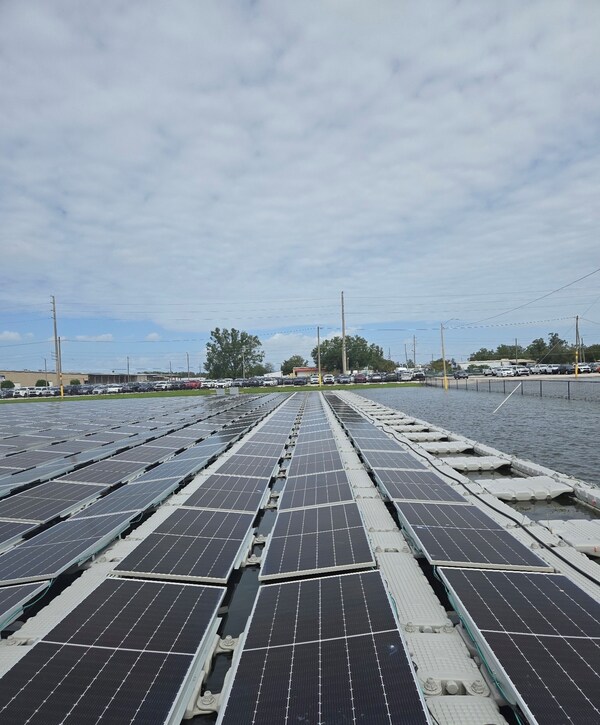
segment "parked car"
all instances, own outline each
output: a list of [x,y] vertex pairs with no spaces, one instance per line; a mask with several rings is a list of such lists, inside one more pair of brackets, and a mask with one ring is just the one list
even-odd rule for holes
[[425,373],[422,371],[415,371],[412,376],[412,379],[415,380],[420,381],[425,380]]
[[105,391],[108,394],[115,394],[122,393],[123,391],[123,386],[119,384],[108,384]]
[[305,377],[296,377],[294,380],[293,385],[296,386],[306,386],[309,380]]
[[387,382],[397,382],[398,380],[398,374],[395,372],[389,372],[385,374],[384,381]]
[[367,382],[367,376],[363,373],[356,373],[354,376],[354,383],[358,384],[362,384]]
[[573,364],[562,364],[558,366],[558,374],[562,375],[567,374],[574,374],[575,370],[575,368]]
[[97,395],[101,395],[106,393],[106,386],[102,385],[98,385],[93,387],[92,394]]
[[468,379],[469,375],[467,371],[463,370],[458,370],[454,372],[454,378],[457,379]]
[[540,374],[542,373],[543,366],[538,364],[534,364],[529,366],[529,372],[531,375]]
[[528,367],[524,366],[515,366],[514,371],[515,376],[528,376],[530,375],[530,371]]
[[323,384],[334,384],[335,382],[335,378],[333,374],[326,374],[324,375],[323,376]]
[[311,375],[310,378],[310,384],[317,385],[319,384],[319,375]]
[[495,375],[498,377],[514,377],[515,373],[513,368],[508,366],[503,366],[495,369]]
[[582,364],[578,364],[578,372],[581,373],[591,373],[592,371],[591,367],[589,364],[585,363],[580,363]]
[[484,376],[494,376],[494,368],[486,367],[483,371]]
[[338,376],[337,381],[338,384],[350,384],[352,381],[352,377],[349,375],[346,375],[342,374]]
[[376,372],[371,374],[369,378],[369,382],[374,383],[383,381],[383,378],[381,374]]

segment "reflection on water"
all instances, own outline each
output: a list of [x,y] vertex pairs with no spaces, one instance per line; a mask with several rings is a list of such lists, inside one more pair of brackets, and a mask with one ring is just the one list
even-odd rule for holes
[[385,388],[360,391],[365,397],[470,438],[495,447],[508,454],[517,456],[600,486],[600,446],[597,441],[600,434],[600,413],[597,402],[528,397],[514,395],[495,414],[494,412],[503,398],[497,395],[460,390],[445,390],[433,388]]

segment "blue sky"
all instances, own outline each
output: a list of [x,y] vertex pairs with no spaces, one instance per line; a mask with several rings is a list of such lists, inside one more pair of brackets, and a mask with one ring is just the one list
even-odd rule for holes
[[340,291],[345,292],[348,333],[364,335],[400,361],[416,336],[418,362],[440,356],[439,323],[447,321],[447,355],[460,359],[476,349],[518,339],[522,345],[553,330],[573,341],[576,314],[586,343],[600,341],[600,274],[595,274],[537,302],[531,302],[600,268],[600,185],[600,4],[594,0],[527,2],[206,2],[6,1],[0,9],[0,368],[52,368],[50,296],[56,296],[65,370],[117,370],[161,368],[198,368],[212,328],[234,327],[258,334],[273,365],[296,353],[309,357],[320,324],[324,336],[340,333]]

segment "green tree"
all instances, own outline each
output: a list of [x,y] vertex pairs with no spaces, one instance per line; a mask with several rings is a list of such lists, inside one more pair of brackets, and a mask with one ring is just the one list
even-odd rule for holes
[[574,360],[574,347],[569,345],[567,341],[563,339],[556,333],[549,333],[548,338],[548,353],[546,359],[547,362],[554,363],[566,363]]
[[548,351],[548,346],[543,338],[535,338],[525,350],[525,355],[529,358],[536,360],[536,362],[540,362],[545,359]]
[[47,380],[43,379],[38,379],[35,384],[36,387],[47,387],[49,384]]
[[582,350],[585,361],[591,362],[600,360],[600,344],[594,344],[589,346],[584,346]]
[[81,385],[81,384],[80,380],[75,378],[70,380],[70,385]]
[[292,372],[294,367],[306,367],[309,362],[300,355],[293,355],[288,359],[283,362],[281,366],[281,370],[283,375],[288,375]]
[[470,354],[469,360],[473,361],[482,360],[488,360],[497,359],[495,351],[485,348],[481,348],[474,353]]
[[3,380],[1,381],[0,382],[0,389],[12,389],[15,387],[14,383],[10,380]]
[[[388,365],[395,367],[394,361],[387,361],[384,357],[382,348],[359,336],[346,336],[346,352],[349,369],[358,369],[369,368],[383,371],[389,369]],[[321,344],[321,369],[331,372],[338,372],[342,370],[342,338],[338,336],[325,340]],[[317,346],[310,353],[316,365],[318,356]]]
[[514,344],[502,344],[497,347],[495,355],[495,359],[502,359],[515,360],[515,356],[518,358],[523,358],[525,355],[525,349],[519,345],[515,346]]
[[206,347],[206,371],[210,378],[238,377],[247,374],[257,374],[252,372],[254,368],[262,363],[264,358],[264,353],[261,349],[262,345],[258,337],[243,331],[215,328],[211,333],[211,338]]
[[[432,361],[429,366],[431,370],[437,373],[443,373],[443,360],[444,359],[440,358]],[[453,366],[453,360],[446,360],[446,370],[447,374],[451,373]]]

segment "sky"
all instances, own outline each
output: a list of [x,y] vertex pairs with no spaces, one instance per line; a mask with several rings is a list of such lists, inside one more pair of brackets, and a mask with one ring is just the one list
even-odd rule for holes
[[51,297],[55,297],[64,371],[133,371],[201,369],[211,329],[233,327],[258,335],[274,368],[294,353],[309,358],[317,338],[341,334],[341,295],[344,291],[346,331],[376,343],[395,361],[415,356],[419,364],[440,356],[440,323],[444,324],[447,356],[463,361],[474,350],[516,340],[524,345],[553,331],[574,342],[576,315],[585,344],[600,341],[600,3],[596,0],[449,0],[356,2],[352,0],[274,1],[3,0],[0,4],[0,369],[54,369]]

